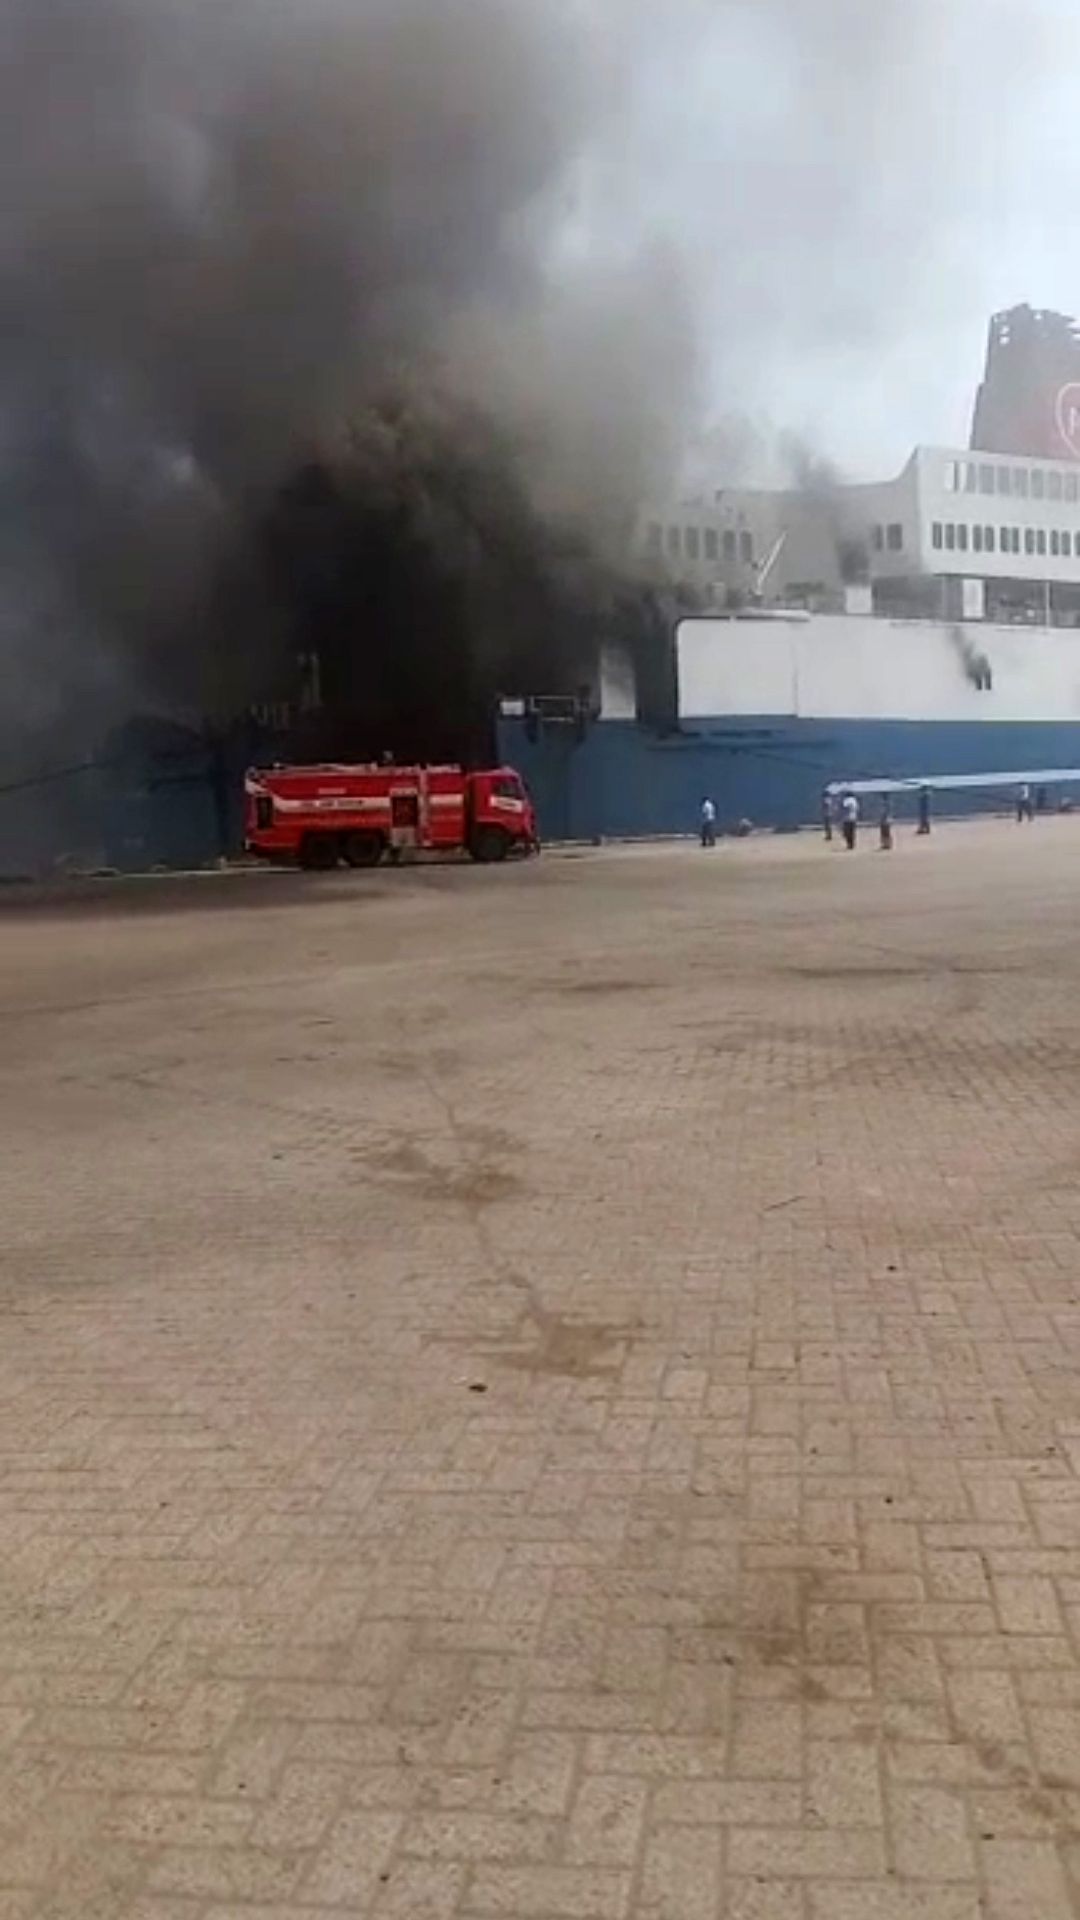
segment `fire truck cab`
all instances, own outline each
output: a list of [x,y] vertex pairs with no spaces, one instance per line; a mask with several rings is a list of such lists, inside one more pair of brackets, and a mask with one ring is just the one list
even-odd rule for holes
[[414,851],[467,851],[474,860],[487,863],[538,850],[535,810],[521,776],[511,767],[469,772],[454,766],[323,765],[251,769],[245,779],[245,850],[268,859],[326,870],[343,862],[354,867],[371,867]]

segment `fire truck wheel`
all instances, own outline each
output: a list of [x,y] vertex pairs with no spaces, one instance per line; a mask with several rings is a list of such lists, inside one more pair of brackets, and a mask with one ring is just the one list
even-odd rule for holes
[[509,838],[499,827],[483,827],[477,831],[472,842],[471,851],[473,859],[484,864],[501,862],[506,858],[509,851]]
[[346,836],[342,849],[346,863],[353,868],[370,868],[378,865],[383,855],[383,842],[378,834],[372,833],[355,832]]
[[336,838],[329,834],[309,834],[303,841],[300,854],[300,863],[306,870],[329,871],[336,867],[339,859],[339,848]]

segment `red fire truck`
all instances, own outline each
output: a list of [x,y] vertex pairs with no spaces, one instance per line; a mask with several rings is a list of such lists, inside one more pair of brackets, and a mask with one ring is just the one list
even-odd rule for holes
[[530,853],[538,850],[535,812],[521,775],[509,767],[470,773],[456,766],[423,767],[386,765],[281,766],[249,770],[245,780],[245,847],[264,858],[327,870],[343,861],[354,867],[374,867],[387,855],[398,860],[408,850],[467,851],[478,862],[499,862],[514,852]]

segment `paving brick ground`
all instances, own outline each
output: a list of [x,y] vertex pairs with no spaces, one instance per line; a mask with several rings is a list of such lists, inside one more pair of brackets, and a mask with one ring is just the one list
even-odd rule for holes
[[853,859],[808,840],[559,858],[508,871],[158,882],[42,904],[13,896],[0,915],[0,1920],[1067,1920],[1080,1883],[1080,822],[964,827]]

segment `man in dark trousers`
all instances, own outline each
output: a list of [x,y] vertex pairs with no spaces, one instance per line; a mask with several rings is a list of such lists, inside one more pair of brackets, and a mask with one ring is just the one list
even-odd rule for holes
[[880,851],[892,851],[894,844],[893,828],[890,797],[883,794],[879,823],[880,843]]
[[844,840],[847,850],[852,851],[856,850],[860,811],[858,799],[853,793],[846,793],[841,804],[841,816]]
[[931,789],[924,785],[920,790],[919,797],[919,818],[918,835],[929,835],[931,831]]

